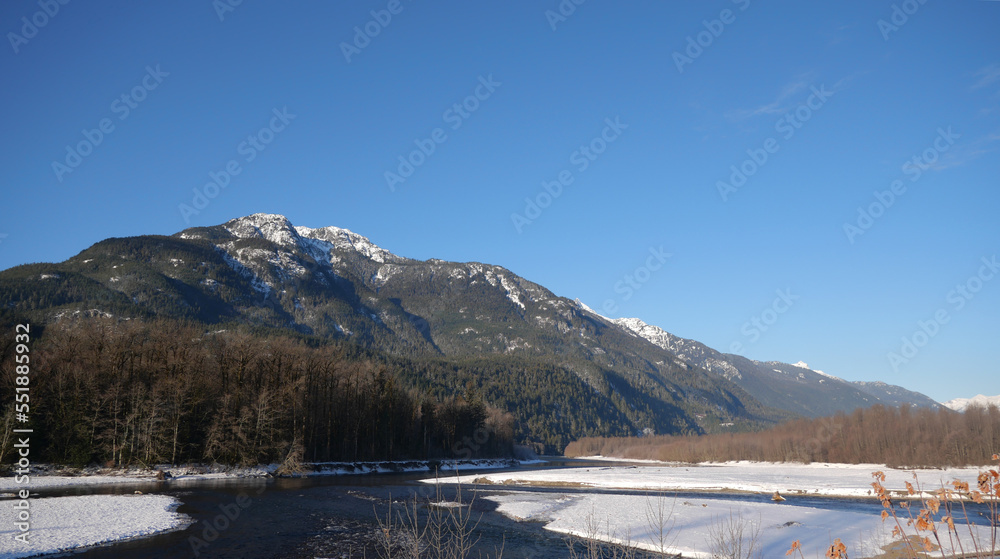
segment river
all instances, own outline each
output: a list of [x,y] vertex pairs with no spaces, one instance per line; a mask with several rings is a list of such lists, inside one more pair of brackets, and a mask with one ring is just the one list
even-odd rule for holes
[[[399,502],[417,494],[421,501],[435,500],[435,487],[416,481],[429,477],[426,472],[413,473],[322,476],[303,478],[242,478],[236,479],[152,482],[109,486],[66,487],[40,492],[40,496],[95,494],[127,494],[136,491],[170,495],[182,502],[177,510],[195,520],[187,529],[87,550],[72,555],[81,559],[178,558],[204,557],[208,558],[377,559],[372,546],[379,533],[376,514],[386,515],[390,501]],[[475,533],[480,539],[471,557],[496,557],[495,550],[503,547],[503,559],[562,559],[572,557],[564,537],[545,530],[541,523],[515,522],[496,512],[494,503],[480,497],[494,493],[525,490],[556,493],[595,492],[627,494],[640,492],[570,488],[547,489],[485,486],[474,490],[462,487],[462,502],[471,503],[472,518],[479,522]],[[880,514],[882,506],[872,499],[796,497],[797,505]],[[518,469],[606,467],[608,463],[558,458],[544,464],[522,467]],[[676,493],[678,499],[689,497],[768,501],[768,494]],[[444,500],[456,500],[455,484],[442,483],[440,491]]]

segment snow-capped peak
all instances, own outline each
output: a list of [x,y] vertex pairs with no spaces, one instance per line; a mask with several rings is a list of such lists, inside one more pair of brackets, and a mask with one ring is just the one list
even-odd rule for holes
[[828,374],[822,371],[818,370],[811,369],[807,363],[803,361],[800,361],[791,365],[793,366],[806,369],[825,377],[837,380],[843,380],[838,377]]
[[598,317],[608,322],[613,322],[615,321],[605,316],[598,313],[580,300],[578,297],[574,301],[580,309]]
[[974,405],[985,407],[992,405],[1000,406],[1000,395],[994,396],[987,396],[980,394],[972,398],[956,398],[943,403],[944,406],[953,410],[961,412],[965,411],[969,406]]
[[301,226],[294,226],[285,216],[278,214],[257,213],[252,215],[231,220],[222,226],[234,236],[241,238],[263,238],[285,248],[298,246],[316,256],[320,256],[325,260],[329,260],[329,249],[353,250],[371,260],[381,263],[399,261],[403,259],[379,247],[363,236],[346,229],[332,226],[315,229]]
[[259,213],[231,220],[222,226],[234,236],[242,238],[262,238],[284,247],[296,245],[298,240],[298,235],[293,228],[291,223],[284,215],[274,214]]

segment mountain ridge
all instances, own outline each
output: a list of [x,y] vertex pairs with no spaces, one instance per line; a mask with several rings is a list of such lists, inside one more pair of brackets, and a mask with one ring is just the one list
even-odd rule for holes
[[[361,235],[340,227],[313,228],[293,225],[284,215],[259,213],[214,226],[188,228],[173,235],[105,239],[62,263],[24,265],[0,272],[0,293],[8,304],[0,311],[6,316],[27,315],[43,322],[86,313],[135,319],[157,317],[211,324],[241,324],[255,328],[291,330],[305,336],[344,341],[403,360],[403,374],[408,385],[453,394],[473,390],[511,413],[523,412],[523,435],[558,452],[571,439],[589,435],[634,435],[644,433],[705,433],[762,428],[810,409],[779,406],[781,394],[742,380],[748,368],[770,366],[820,378],[819,374],[787,364],[752,362],[736,356],[723,356],[700,343],[664,334],[658,342],[637,334],[629,324],[641,330],[645,322],[614,322],[503,267],[483,263],[412,259],[394,254]],[[542,394],[556,385],[562,394]],[[508,386],[515,379],[528,390]],[[818,383],[834,382],[824,376]]]
[[354,344],[402,363],[399,373],[408,386],[438,394],[479,394],[497,408],[524,415],[522,429],[526,437],[558,453],[571,439],[593,434],[622,436],[643,433],[696,433],[762,428],[790,416],[760,404],[744,390],[584,311],[573,302],[502,267],[475,262],[422,261],[398,256],[347,229],[295,227],[286,217],[274,214],[254,214],[215,226],[189,228],[174,235],[104,239],[62,263],[25,265],[0,272],[0,294],[8,303],[2,310],[4,317],[27,316],[40,323],[93,313],[117,320],[159,318],[201,323],[209,330],[235,324],[263,331],[290,330],[298,335]]
[[838,377],[810,369],[804,361],[791,364],[775,361],[762,362],[731,354],[724,354],[697,341],[678,337],[657,326],[648,324],[637,318],[608,319],[689,362],[733,381],[766,405],[810,417],[819,417],[860,407],[882,404],[894,407],[905,404],[936,408],[939,404],[925,395],[879,381],[846,381]]

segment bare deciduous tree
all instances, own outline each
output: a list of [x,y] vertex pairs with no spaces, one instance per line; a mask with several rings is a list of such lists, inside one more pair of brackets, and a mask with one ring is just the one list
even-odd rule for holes
[[709,529],[709,548],[713,559],[755,559],[763,557],[760,548],[760,536],[762,525],[759,517],[756,522],[743,516],[742,511],[730,511],[727,516],[716,519]]

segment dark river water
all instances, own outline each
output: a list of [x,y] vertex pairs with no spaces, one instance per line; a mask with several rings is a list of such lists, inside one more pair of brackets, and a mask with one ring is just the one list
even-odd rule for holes
[[[420,502],[437,501],[434,486],[416,482],[429,476],[426,472],[402,474],[379,474],[268,479],[241,479],[161,482],[82,488],[78,487],[39,492],[39,496],[132,493],[137,490],[174,496],[182,503],[177,510],[195,521],[186,529],[137,540],[124,542],[71,554],[79,559],[142,558],[304,558],[378,559],[373,544],[379,533],[376,513],[384,517],[391,504],[417,495]],[[572,557],[565,537],[544,530],[540,523],[517,523],[496,512],[494,503],[480,497],[493,493],[525,490],[558,493],[582,491],[570,488],[538,489],[505,488],[479,487],[476,500],[471,487],[462,487],[462,502],[471,503],[472,518],[479,521],[475,534],[481,539],[470,557],[494,557],[502,546],[504,559],[560,559]],[[880,514],[881,506],[872,499],[794,497],[797,505]],[[563,467],[569,468],[608,467],[606,462],[558,459],[539,466],[523,466],[519,469]],[[679,499],[689,496],[766,502],[770,496],[757,494],[677,493]],[[456,500],[456,487],[446,482],[439,487],[444,499]],[[627,491],[586,489],[586,493],[640,493]],[[480,470],[476,475],[498,470]]]

